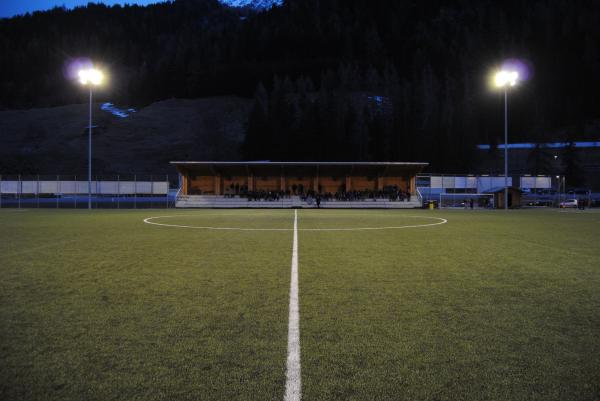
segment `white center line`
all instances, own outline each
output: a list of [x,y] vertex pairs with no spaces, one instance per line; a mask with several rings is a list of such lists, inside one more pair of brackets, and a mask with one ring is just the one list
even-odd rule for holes
[[291,268],[290,298],[289,311],[288,344],[288,349],[287,364],[285,401],[300,401],[301,397],[301,375],[300,352],[299,306],[298,271],[298,240],[297,217],[297,210],[295,210],[294,219],[294,225],[293,244]]

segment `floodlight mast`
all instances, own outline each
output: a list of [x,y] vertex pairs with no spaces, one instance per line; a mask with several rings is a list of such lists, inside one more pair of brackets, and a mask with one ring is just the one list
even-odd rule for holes
[[79,70],[79,82],[83,85],[89,87],[89,114],[88,137],[88,209],[92,208],[91,198],[92,198],[91,192],[92,192],[91,186],[92,168],[92,109],[93,87],[101,84],[104,78],[102,72],[93,68]]
[[505,177],[504,179],[505,183],[504,187],[504,209],[508,210],[508,89],[515,86],[518,82],[519,76],[518,72],[514,71],[507,71],[503,70],[496,73],[494,80],[495,86],[504,90],[504,173]]

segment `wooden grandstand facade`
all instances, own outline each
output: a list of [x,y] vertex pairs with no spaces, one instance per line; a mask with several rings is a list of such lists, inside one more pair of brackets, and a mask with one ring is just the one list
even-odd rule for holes
[[242,188],[247,191],[277,191],[293,193],[311,191],[315,193],[329,193],[359,191],[381,191],[391,188],[414,194],[416,177],[429,163],[405,162],[255,162],[189,162],[175,161],[170,163],[177,168],[181,178],[181,195],[226,195],[238,192]]

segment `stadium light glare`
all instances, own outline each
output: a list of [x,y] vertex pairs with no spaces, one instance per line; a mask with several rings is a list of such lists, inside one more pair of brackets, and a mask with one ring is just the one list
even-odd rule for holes
[[78,72],[79,82],[83,85],[92,85],[97,86],[102,84],[104,77],[101,71],[94,68],[90,68],[88,69],[83,69]]
[[519,80],[519,72],[512,70],[499,70],[494,76],[494,84],[496,88],[504,89],[504,108],[505,114],[504,129],[505,133],[504,160],[505,187],[504,190],[504,210],[508,209],[508,89],[516,86]]
[[497,88],[503,88],[508,86],[513,87],[517,85],[519,77],[519,73],[516,71],[507,71],[501,70],[495,74],[494,82]]
[[91,198],[92,187],[91,183],[92,171],[92,107],[93,87],[101,85],[104,80],[104,74],[98,69],[92,67],[79,70],[78,75],[80,84],[89,87],[89,114],[88,137],[88,209],[92,209]]

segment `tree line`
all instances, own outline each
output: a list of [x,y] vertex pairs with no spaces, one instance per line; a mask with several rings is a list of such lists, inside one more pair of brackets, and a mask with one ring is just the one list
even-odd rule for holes
[[262,13],[225,7],[216,0],[180,0],[143,7],[93,5],[68,11],[61,8],[0,21],[0,108],[26,108],[82,102],[85,94],[64,80],[67,62],[82,55],[102,62],[111,73],[111,83],[98,96],[126,105],[141,105],[171,97],[203,97],[233,94],[256,99],[248,124],[245,157],[271,159],[429,160],[438,171],[467,171],[477,160],[473,153],[476,143],[496,144],[503,140],[503,98],[489,88],[486,77],[503,60],[518,56],[530,67],[530,80],[509,95],[511,141],[583,140],[598,136],[592,127],[599,114],[596,95],[600,90],[600,2],[589,0],[534,0],[530,1],[454,0],[407,1],[389,0],[288,0],[281,6]]

